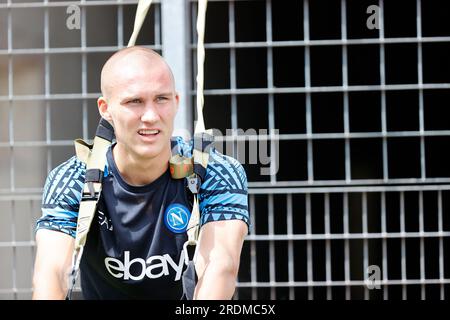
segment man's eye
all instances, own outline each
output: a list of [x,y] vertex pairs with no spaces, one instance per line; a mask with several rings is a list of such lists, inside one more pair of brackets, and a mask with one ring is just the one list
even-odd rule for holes
[[132,99],[134,100],[129,100],[128,103],[141,103],[141,100],[139,99]]
[[168,100],[168,98],[166,97],[157,97],[156,100],[158,102],[164,102]]

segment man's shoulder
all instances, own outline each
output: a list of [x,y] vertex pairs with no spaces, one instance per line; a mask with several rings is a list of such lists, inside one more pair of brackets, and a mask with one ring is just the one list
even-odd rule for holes
[[63,177],[67,177],[78,178],[85,175],[86,165],[75,156],[71,157],[54,168],[48,175],[48,179],[52,181],[58,181]]
[[72,200],[75,202],[81,193],[84,183],[86,168],[85,164],[79,160],[76,156],[73,156],[56,167],[49,173],[44,187],[43,200],[43,205],[53,205],[55,201],[60,200],[60,195],[70,196],[71,193],[74,196]]
[[[213,147],[209,152],[209,159],[204,182],[202,185],[202,189],[218,188],[233,189],[247,189],[247,179],[245,171],[243,167],[239,161],[232,157],[222,153]],[[192,157],[193,141],[191,140],[187,141],[180,137],[173,137],[177,150],[178,154],[188,157]]]
[[211,150],[205,179],[204,188],[214,187],[214,189],[222,189],[243,190],[247,190],[247,179],[245,171],[243,167],[239,161],[232,157],[224,154],[213,148]]

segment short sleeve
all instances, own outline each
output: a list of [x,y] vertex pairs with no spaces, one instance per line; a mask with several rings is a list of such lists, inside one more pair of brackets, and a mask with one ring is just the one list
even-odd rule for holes
[[228,220],[238,219],[244,221],[250,228],[250,223],[248,207],[248,190],[247,179],[245,171],[241,164],[235,159],[220,153],[213,149],[210,153],[210,157],[204,181],[200,189],[199,198],[200,202],[201,222],[202,225],[211,221]]
[[46,229],[53,230],[65,233],[75,238],[78,213],[85,176],[85,165],[74,156],[51,171],[46,180],[42,200],[42,215],[36,224],[36,231],[40,229]]

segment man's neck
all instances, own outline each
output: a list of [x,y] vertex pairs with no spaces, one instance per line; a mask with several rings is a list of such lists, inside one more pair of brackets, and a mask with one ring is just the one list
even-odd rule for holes
[[135,186],[140,186],[149,184],[164,174],[168,167],[168,163],[171,155],[170,144],[156,157],[147,159],[136,157],[131,153],[129,153],[122,145],[118,144],[112,150],[115,163],[122,178],[129,184]]

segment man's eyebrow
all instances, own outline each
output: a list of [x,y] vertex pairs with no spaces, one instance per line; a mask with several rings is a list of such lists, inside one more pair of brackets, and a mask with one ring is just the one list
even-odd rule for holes
[[122,103],[126,101],[128,101],[138,99],[142,99],[140,95],[136,94],[137,95],[125,95],[121,97],[120,97],[119,101]]
[[170,96],[174,93],[172,92],[163,92],[155,94],[157,96]]

